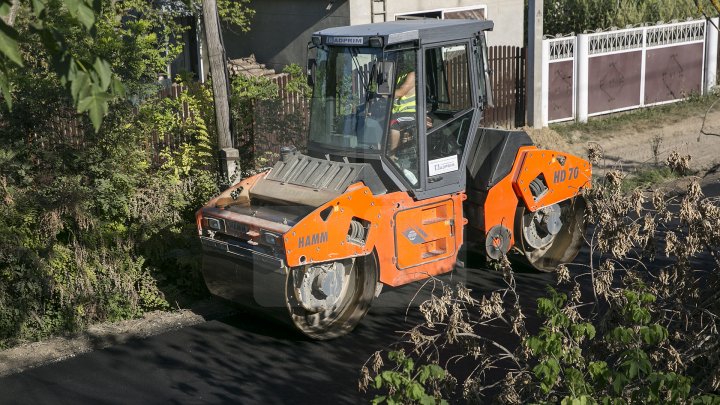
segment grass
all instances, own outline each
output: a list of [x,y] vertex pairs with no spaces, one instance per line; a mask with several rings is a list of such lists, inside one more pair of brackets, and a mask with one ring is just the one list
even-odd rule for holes
[[639,188],[647,189],[654,186],[659,185],[678,178],[681,176],[666,166],[660,167],[654,166],[638,169],[637,171],[629,173],[622,185],[622,189],[625,191],[630,191]]
[[633,110],[628,112],[596,117],[591,117],[587,123],[565,123],[555,124],[550,127],[565,138],[571,141],[587,141],[610,136],[614,133],[629,127],[639,128],[661,128],[666,125],[694,116],[700,116],[704,115],[713,102],[717,101],[720,97],[719,92],[702,96],[692,96],[686,100],[673,103]]

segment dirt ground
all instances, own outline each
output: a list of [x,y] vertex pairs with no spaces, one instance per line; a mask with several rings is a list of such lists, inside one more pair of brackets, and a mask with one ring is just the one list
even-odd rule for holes
[[545,148],[565,150],[583,157],[587,157],[587,149],[592,142],[601,146],[605,158],[601,165],[608,169],[614,168],[628,170],[655,163],[655,156],[653,144],[657,144],[657,161],[663,163],[670,153],[676,151],[681,155],[691,155],[691,169],[701,172],[720,164],[720,136],[706,135],[700,133],[704,121],[704,132],[720,134],[720,105],[717,105],[704,119],[704,112],[681,118],[659,116],[654,122],[638,124],[630,122],[611,132],[601,134],[594,139],[588,140],[576,131],[569,137],[564,137],[552,129],[545,128],[541,130],[526,128],[535,142]]
[[[563,137],[552,129],[535,130],[526,128],[535,142],[541,147],[567,151],[583,157],[587,157],[587,148],[590,142],[596,142],[602,147],[605,158],[605,168],[617,168],[630,169],[654,162],[655,158],[652,146],[654,139],[659,139],[658,160],[662,163],[674,149],[682,155],[692,155],[691,168],[701,173],[720,164],[720,136],[700,135],[704,113],[678,119],[671,117],[660,118],[652,124],[634,125],[630,122],[611,133],[605,133],[590,141],[581,140],[582,136]],[[0,352],[0,376],[8,375],[45,364],[69,358],[83,353],[193,325],[232,313],[235,309],[217,301],[200,302],[192,308],[168,312],[151,312],[140,319],[94,325],[80,335],[53,338],[45,341],[25,344]],[[705,124],[705,131],[720,134],[720,106],[708,115]]]

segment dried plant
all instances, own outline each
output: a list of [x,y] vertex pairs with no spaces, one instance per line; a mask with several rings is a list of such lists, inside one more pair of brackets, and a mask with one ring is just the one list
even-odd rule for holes
[[[530,328],[526,325],[527,298],[517,292],[515,274],[506,258],[495,265],[507,285],[502,289],[478,294],[461,285],[450,286],[434,279],[436,294],[420,306],[425,321],[404,334],[401,340],[386,351],[375,353],[363,369],[362,389],[368,389],[368,381],[393,366],[366,367],[370,364],[388,364],[378,361],[399,348],[421,364],[433,364],[445,369],[444,384],[435,385],[434,399],[463,397],[469,403],[486,403],[492,398],[501,403],[571,403],[624,402],[718,403],[718,397],[713,395],[720,387],[720,335],[717,328],[720,311],[720,203],[718,199],[704,197],[699,181],[695,178],[682,193],[638,190],[622,192],[624,173],[610,170],[603,180],[584,193],[590,230],[586,236],[590,254],[586,262],[558,266],[557,285],[538,301],[537,314],[543,325]],[[688,173],[690,159],[672,153],[667,164],[675,171]],[[595,160],[602,159],[599,150],[590,150]],[[464,370],[452,376],[451,370]]]

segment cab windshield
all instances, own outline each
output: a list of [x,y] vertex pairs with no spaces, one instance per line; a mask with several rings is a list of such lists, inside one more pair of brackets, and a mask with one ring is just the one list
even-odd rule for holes
[[388,125],[390,106],[387,96],[377,94],[378,86],[378,77],[383,77],[382,68],[383,50],[379,48],[359,47],[328,47],[322,46],[317,48],[316,61],[317,65],[311,105],[310,141],[332,149],[355,149],[373,153],[381,148],[384,134]]

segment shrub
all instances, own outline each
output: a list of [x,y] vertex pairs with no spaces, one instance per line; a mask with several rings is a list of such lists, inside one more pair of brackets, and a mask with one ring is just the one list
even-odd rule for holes
[[[306,127],[307,110],[300,108],[290,111],[280,97],[279,88],[275,81],[264,77],[252,77],[237,75],[232,79],[231,111],[238,148],[241,153],[242,176],[247,176],[271,165],[277,159],[280,146],[294,146],[301,150],[305,148],[307,125]],[[285,89],[288,94],[306,99],[311,92],[301,68],[297,65],[291,64],[282,72],[290,76]]]
[[[205,293],[199,274],[199,249],[194,227],[194,211],[218,191],[218,180],[214,173],[213,136],[207,123],[211,116],[209,91],[199,85],[175,98],[150,98],[135,112],[131,106],[116,105],[99,134],[86,132],[79,144],[63,142],[48,135],[30,143],[23,142],[21,134],[6,133],[0,142],[0,206],[0,346],[7,346],[21,339],[36,339],[61,332],[79,330],[91,322],[132,318],[150,310],[169,308],[176,300],[189,299]],[[162,152],[162,166],[153,168],[148,143],[153,133],[162,136],[166,131],[184,142],[175,150]],[[181,120],[183,110],[190,116]]]

